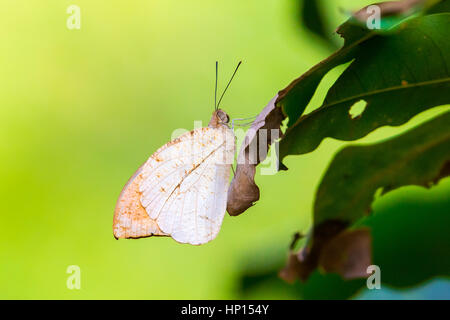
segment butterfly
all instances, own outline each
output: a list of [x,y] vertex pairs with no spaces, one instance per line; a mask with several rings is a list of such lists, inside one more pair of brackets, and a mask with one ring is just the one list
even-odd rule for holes
[[170,236],[177,242],[198,245],[206,243],[216,238],[220,230],[227,206],[227,194],[230,181],[230,173],[234,158],[235,148],[235,136],[229,125],[230,119],[226,112],[218,108],[222,99],[241,63],[239,62],[220,99],[216,105],[218,65],[216,61],[215,109],[208,126],[188,132],[162,146],[138,169],[125,185],[118,199],[115,209],[113,223],[113,234],[116,239],[125,238],[140,238],[154,236]]

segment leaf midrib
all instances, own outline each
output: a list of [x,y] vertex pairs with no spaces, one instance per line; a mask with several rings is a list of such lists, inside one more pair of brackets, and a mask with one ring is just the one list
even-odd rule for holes
[[371,96],[388,92],[399,90],[408,89],[421,86],[425,86],[443,83],[450,82],[450,76],[445,78],[438,79],[427,81],[425,81],[402,85],[389,87],[381,89],[371,91],[361,94],[353,96],[339,100],[323,105],[315,111],[325,108],[329,107],[349,101],[358,99],[362,99],[365,97]]
[[362,100],[370,96],[374,96],[380,94],[393,91],[400,90],[408,89],[416,87],[432,85],[443,83],[450,82],[450,77],[443,78],[434,80],[418,82],[409,84],[390,87],[371,91],[361,94],[342,99],[329,103],[322,105],[322,106],[299,118],[296,123],[289,128],[290,129],[295,127],[303,121],[308,117],[327,108],[343,103],[355,100]]

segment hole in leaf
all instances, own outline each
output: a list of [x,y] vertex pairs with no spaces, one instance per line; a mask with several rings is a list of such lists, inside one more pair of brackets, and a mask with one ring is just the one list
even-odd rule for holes
[[352,120],[353,119],[360,117],[364,111],[367,105],[367,102],[363,100],[359,100],[354,104],[352,106],[349,110],[349,114]]

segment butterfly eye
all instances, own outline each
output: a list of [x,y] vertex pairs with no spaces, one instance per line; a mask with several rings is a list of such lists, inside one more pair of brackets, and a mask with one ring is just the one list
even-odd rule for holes
[[225,124],[229,123],[230,119],[229,117],[224,111],[220,110],[217,112],[217,116],[219,120],[221,123],[225,123]]

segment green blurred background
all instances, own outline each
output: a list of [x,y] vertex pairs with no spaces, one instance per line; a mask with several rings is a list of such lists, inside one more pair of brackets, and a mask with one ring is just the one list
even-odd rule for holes
[[[302,19],[302,1],[284,0],[217,1],[133,0],[118,2],[95,0],[48,1],[2,0],[0,7],[0,176],[1,180],[0,299],[173,299],[294,298],[405,297],[404,293],[427,298],[430,293],[413,291],[425,281],[435,289],[430,292],[440,298],[449,297],[450,286],[444,278],[448,260],[436,260],[441,269],[411,274],[410,282],[389,281],[386,288],[376,294],[359,290],[362,282],[345,283],[338,277],[315,274],[308,284],[287,285],[276,277],[276,271],[283,266],[292,234],[297,231],[306,232],[310,226],[314,193],[322,175],[333,155],[344,143],[327,139],[316,152],[299,157],[289,157],[286,162],[290,170],[271,176],[257,176],[262,200],[240,217],[225,217],[222,229],[215,241],[199,247],[181,245],[167,237],[116,241],[112,234],[112,221],[115,202],[124,184],[134,171],[160,146],[166,143],[175,128],[192,129],[194,120],[208,121],[213,108],[214,62],[220,60],[220,84],[222,89],[238,60],[243,59],[243,66],[222,104],[233,119],[256,115],[277,92],[316,63],[328,56],[341,41],[332,31],[347,18],[338,8],[357,9],[374,1],[338,0],[320,1],[324,38],[309,31]],[[447,179],[431,190],[409,187],[394,192],[376,203],[373,225],[384,225],[382,217],[403,217],[400,224],[390,220],[388,225],[411,229],[407,234],[419,244],[406,240],[404,247],[394,250],[402,236],[393,228],[375,235],[375,261],[388,261],[382,273],[395,280],[395,272],[413,272],[419,258],[427,266],[434,262],[424,255],[435,245],[448,250],[449,238],[434,230],[439,224],[445,235],[448,221],[450,183]],[[382,128],[364,138],[362,142],[372,142],[403,131],[449,108],[439,107],[421,114],[400,128]],[[68,30],[66,8],[72,4],[81,7],[81,30]],[[70,264],[81,267],[81,290],[68,290],[66,269]],[[341,68],[325,78],[310,106],[317,108]],[[395,261],[400,251],[410,263],[399,270]],[[422,228],[435,220],[429,232]],[[391,250],[388,257],[383,256],[388,246]]]

